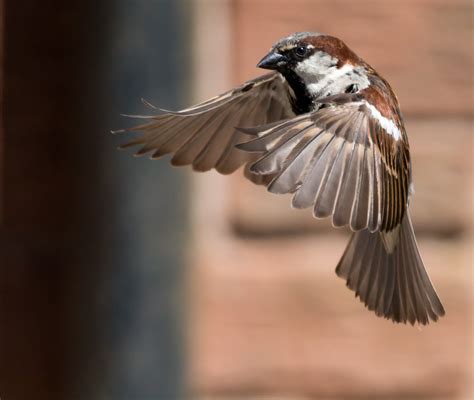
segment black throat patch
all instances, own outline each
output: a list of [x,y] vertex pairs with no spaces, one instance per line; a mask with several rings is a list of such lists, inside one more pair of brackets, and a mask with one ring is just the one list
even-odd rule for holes
[[292,70],[288,69],[282,73],[287,81],[294,93],[294,98],[289,92],[289,97],[293,112],[297,115],[303,114],[311,111],[315,108],[311,96],[307,90],[306,86],[302,79]]

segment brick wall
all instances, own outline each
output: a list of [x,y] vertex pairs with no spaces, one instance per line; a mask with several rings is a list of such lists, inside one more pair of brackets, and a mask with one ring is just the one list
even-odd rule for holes
[[[253,67],[275,40],[293,31],[316,30],[340,37],[390,81],[398,94],[406,120],[412,151],[416,192],[412,212],[422,254],[447,309],[447,316],[438,323],[422,328],[395,325],[368,312],[334,273],[334,268],[347,242],[347,232],[330,229],[329,222],[312,220],[310,212],[291,210],[288,198],[271,195],[245,181],[238,173],[230,178],[212,174],[194,176],[194,244],[189,258],[192,264],[189,339],[192,361],[189,373],[194,391],[204,398],[279,396],[283,398],[432,398],[453,399],[470,397],[472,300],[472,211],[472,7],[470,1],[331,1],[234,0],[197,2],[196,21],[196,98],[204,98],[260,73]],[[224,61],[216,66],[216,54]]]

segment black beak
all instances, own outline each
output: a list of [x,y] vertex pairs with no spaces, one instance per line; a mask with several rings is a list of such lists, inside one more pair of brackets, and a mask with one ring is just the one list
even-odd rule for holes
[[268,69],[273,70],[275,70],[287,63],[287,58],[283,55],[277,52],[273,51],[272,51],[266,55],[257,65],[258,68]]

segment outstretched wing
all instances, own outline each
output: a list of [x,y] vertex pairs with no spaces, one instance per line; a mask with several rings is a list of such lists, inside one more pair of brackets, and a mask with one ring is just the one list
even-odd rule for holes
[[[121,147],[142,146],[135,155],[139,156],[151,153],[151,158],[155,159],[170,153],[173,155],[171,162],[174,166],[192,165],[193,169],[199,171],[206,171],[213,168],[224,174],[232,173],[243,164],[256,159],[255,155],[243,152],[235,148],[235,144],[251,138],[245,134],[236,130],[235,126],[253,126],[281,120],[293,116],[281,74],[271,73],[249,81],[234,89],[197,105],[177,112],[167,112],[163,115],[143,117],[148,120],[144,124],[115,132],[138,132],[142,134]],[[251,176],[246,169],[246,176],[251,179]],[[262,177],[254,176],[257,181]]]
[[302,115],[275,125],[244,129],[242,131],[258,136],[249,142],[238,145],[239,149],[264,154],[249,168],[253,173],[274,176],[267,189],[274,193],[294,193],[292,204],[295,208],[313,208],[315,216],[321,218],[331,216],[335,226],[349,225],[352,230],[390,231],[401,222],[407,207],[410,178],[410,164],[408,146],[405,132],[401,131],[391,120],[385,117],[360,94],[343,94],[322,99],[323,107],[317,111]]

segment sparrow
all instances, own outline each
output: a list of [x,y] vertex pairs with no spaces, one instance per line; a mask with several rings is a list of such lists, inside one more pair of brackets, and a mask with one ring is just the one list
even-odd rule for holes
[[254,183],[265,185],[269,192],[277,194],[293,193],[292,206],[298,209],[312,208],[315,218],[331,217],[334,227],[348,226],[352,232],[351,238],[336,268],[336,272],[367,308],[376,314],[398,323],[427,324],[446,314],[443,306],[430,280],[420,255],[408,209],[413,189],[409,144],[398,100],[388,82],[338,38],[315,32],[303,32],[290,35],[276,42],[257,66],[271,71],[222,94],[194,106],[176,112],[157,109],[149,103],[144,103],[162,113],[157,115],[137,116],[145,119],[144,124],[114,132],[139,132],[138,136],[121,147],[140,146],[137,156],[151,153],[152,160],[171,153],[171,164],[175,166],[191,165],[196,172],[214,169],[223,174],[229,174],[244,166],[244,176]]

